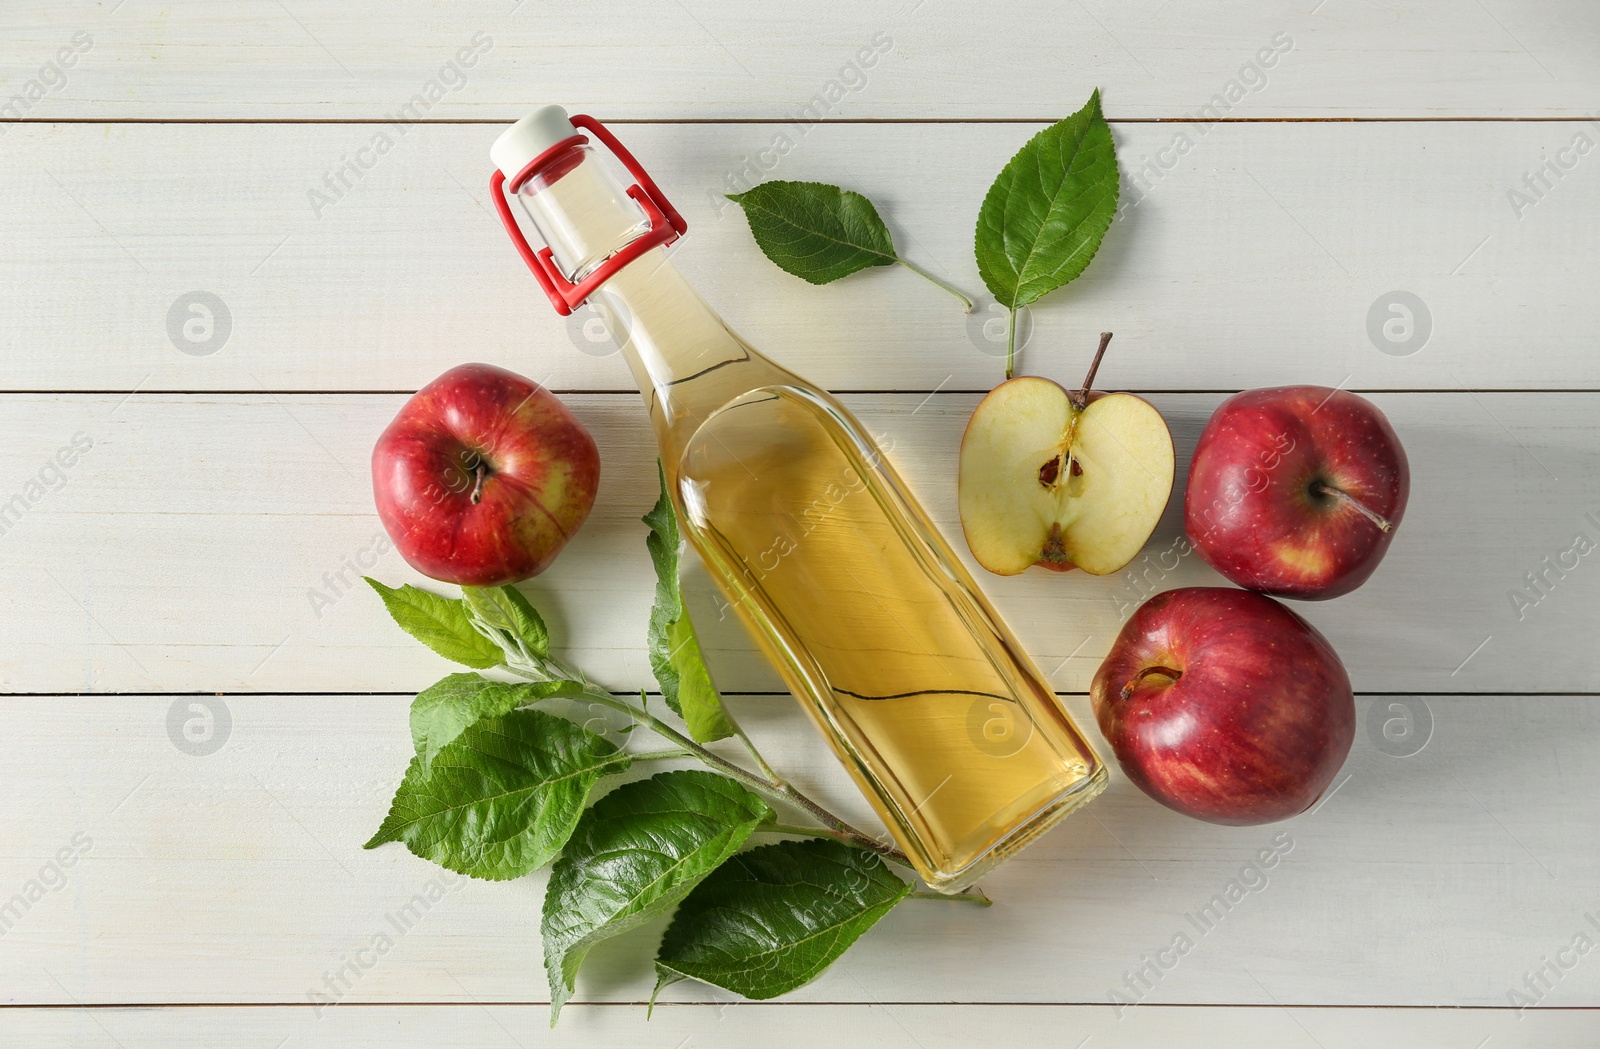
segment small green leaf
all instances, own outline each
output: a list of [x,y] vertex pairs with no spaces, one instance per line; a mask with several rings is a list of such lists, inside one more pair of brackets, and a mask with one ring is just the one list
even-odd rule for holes
[[510,584],[494,588],[462,587],[463,599],[469,607],[483,622],[508,632],[522,640],[533,654],[542,658],[549,655],[549,635],[541,616],[522,593]]
[[668,630],[667,640],[672,656],[672,664],[677,672],[676,699],[692,740],[703,743],[726,738],[734,734],[734,729],[723,708],[721,697],[710,676],[691,620],[686,611]]
[[480,670],[503,663],[503,654],[498,646],[478,632],[471,624],[466,605],[462,600],[443,597],[407,584],[395,590],[369,577],[364,577],[382,599],[391,616],[401,628],[445,658]]
[[1119,177],[1112,134],[1102,114],[1098,89],[1081,111],[1037,133],[1007,164],[992,185],[980,209],[975,238],[978,268],[984,281],[999,303],[1013,309],[1030,303],[1079,276],[1096,253],[1115,213],[1119,192]]
[[767,845],[737,855],[713,872],[683,901],[663,938],[656,962],[659,988],[682,978],[695,978],[752,999],[767,999],[788,992],[815,978],[911,891],[911,885],[895,876],[873,852],[821,838]]
[[585,814],[553,868],[544,901],[541,930],[552,999],[552,1024],[574,989],[576,974],[586,954],[597,942],[629,930],[665,912],[742,845],[758,825],[775,815],[766,803],[728,777],[704,771],[678,771],[623,785],[598,800]]
[[782,269],[815,285],[826,284],[868,267],[892,265],[899,261],[890,232],[870,200],[863,195],[831,185],[811,182],[767,181],[743,193],[727,195],[745,210],[753,236],[764,254]]
[[652,669],[669,707],[683,717],[692,739],[702,743],[729,737],[735,732],[723,709],[721,698],[709,674],[689,615],[682,601],[678,575],[679,533],[675,512],[667,494],[665,477],[658,461],[661,489],[657,504],[642,518],[651,530],[646,542],[657,576],[656,594],[649,621],[648,651]]
[[572,833],[590,789],[600,777],[625,770],[631,759],[605,739],[559,717],[532,710],[521,710],[475,723],[439,751],[425,770],[420,755],[414,758],[393,800],[391,812],[365,848],[401,840],[413,854],[475,878],[502,880],[518,877],[551,861]]
[[430,768],[434,758],[441,749],[453,742],[470,726],[482,720],[500,716],[556,695],[578,696],[583,692],[580,683],[565,681],[511,683],[491,682],[476,674],[459,673],[448,676],[418,694],[411,707],[410,722],[413,740],[424,771]]

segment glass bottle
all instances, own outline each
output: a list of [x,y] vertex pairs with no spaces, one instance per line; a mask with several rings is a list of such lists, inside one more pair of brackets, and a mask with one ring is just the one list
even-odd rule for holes
[[[684,227],[645,173],[598,122],[549,106],[518,122],[495,143],[495,199],[504,222],[560,312],[586,297],[618,341],[649,410],[668,484],[685,535],[731,605],[930,888],[956,892],[1104,789],[1106,768],[864,427],[830,394],[763,356],[725,325],[669,260],[665,245]],[[621,158],[640,183],[625,193],[578,127],[592,131]],[[541,262],[521,239],[504,190],[516,198],[547,245]]]

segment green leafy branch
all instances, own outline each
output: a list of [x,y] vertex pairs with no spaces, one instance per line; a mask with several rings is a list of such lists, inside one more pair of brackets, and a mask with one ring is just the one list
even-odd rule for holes
[[[663,479],[662,495],[645,519],[657,583],[648,636],[651,665],[680,728],[628,698],[608,692],[550,651],[550,635],[538,611],[515,587],[465,588],[459,600],[368,580],[400,627],[447,659],[481,670],[495,668],[521,680],[503,683],[470,673],[451,674],[416,696],[409,717],[415,752],[385,819],[366,847],[399,841],[419,857],[476,878],[505,881],[552,864],[541,924],[553,1019],[573,991],[578,968],[594,944],[678,909],[657,953],[657,989],[690,976],[753,998],[775,997],[812,979],[903,898],[937,898],[989,903],[978,891],[953,896],[916,892],[883,861],[909,866],[905,855],[832,814],[776,773],[723,704],[704,663],[678,584],[679,532]],[[598,706],[627,715],[626,733],[642,724],[672,745],[664,751],[628,751],[567,717],[534,708],[560,698]],[[694,758],[714,771],[678,770],[623,784],[588,804],[598,782],[640,763]],[[710,750],[705,743],[737,736],[760,771],[752,771]],[[770,802],[795,806],[818,825],[782,823]],[[807,837],[746,850],[758,832]]]
[[[978,272],[997,302],[1008,309],[1006,379],[1015,375],[1017,311],[1080,276],[1095,256],[1115,216],[1120,190],[1120,176],[1112,137],[1096,90],[1082,110],[1036,133],[1001,170],[981,204],[974,240]],[[901,264],[957,296],[970,313],[973,303],[963,293],[900,256],[873,202],[860,194],[822,183],[771,181],[728,198],[742,205],[759,248],[779,267],[814,284],[826,284],[868,267]]]

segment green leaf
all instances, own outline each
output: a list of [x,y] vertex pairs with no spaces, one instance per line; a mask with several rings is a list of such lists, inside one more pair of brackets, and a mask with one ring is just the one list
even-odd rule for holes
[[706,666],[691,619],[686,612],[668,628],[667,638],[672,664],[677,673],[676,700],[692,739],[702,743],[726,738],[734,734],[734,728],[723,707],[721,697]]
[[599,941],[617,935],[661,915],[745,843],[758,824],[775,816],[764,801],[728,777],[704,771],[677,771],[620,786],[597,801],[585,814],[552,871],[544,902],[541,930],[552,998],[552,1024],[574,988],[576,974],[586,954]]
[[462,586],[463,598],[470,610],[484,622],[505,631],[522,640],[533,654],[542,658],[549,655],[549,635],[541,616],[522,593],[512,585],[490,588]]
[[474,668],[483,669],[499,665],[503,662],[503,653],[497,645],[481,634],[472,626],[465,603],[461,600],[443,597],[407,584],[397,589],[388,587],[369,577],[364,577],[382,599],[391,616],[401,628],[445,658]]
[[625,770],[632,760],[605,739],[559,717],[532,710],[521,710],[475,723],[437,753],[428,768],[415,756],[395,796],[390,813],[366,848],[401,840],[413,854],[472,877],[499,881],[518,877],[551,861],[574,830],[589,791],[600,777]]
[[448,676],[418,694],[411,707],[410,722],[413,740],[423,771],[429,770],[438,751],[454,741],[470,726],[482,720],[497,717],[556,695],[576,696],[582,694],[582,684],[568,681],[502,683],[489,681],[476,674],[459,673]]
[[976,230],[976,258],[982,278],[999,303],[1013,309],[1030,303],[1081,274],[1095,254],[1115,214],[1119,191],[1119,175],[1111,132],[1102,114],[1098,89],[1081,111],[1037,133],[1006,165],[990,189],[981,207]]
[[768,181],[743,193],[727,195],[744,209],[754,238],[765,255],[782,269],[813,284],[823,285],[868,267],[892,265],[899,261],[890,232],[867,197],[832,185],[810,182]]
[[678,571],[680,537],[675,512],[667,494],[665,475],[658,462],[661,490],[657,503],[642,519],[652,529],[646,541],[657,576],[656,594],[649,621],[648,651],[652,669],[669,707],[683,717],[692,739],[702,743],[733,736],[735,730],[724,712],[721,698],[709,674],[691,620],[681,598]]
[[768,999],[790,991],[815,978],[911,891],[911,885],[895,876],[873,852],[821,838],[778,843],[741,853],[713,872],[683,901],[664,936],[656,961],[657,989],[683,978],[696,978],[752,999]]

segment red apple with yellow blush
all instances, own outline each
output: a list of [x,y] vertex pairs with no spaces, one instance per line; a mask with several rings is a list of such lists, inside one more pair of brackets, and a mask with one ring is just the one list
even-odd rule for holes
[[487,587],[517,582],[542,572],[588,517],[599,483],[599,455],[590,433],[568,408],[545,388],[515,373],[485,364],[467,364],[444,373],[409,399],[379,438],[372,456],[373,486],[380,520],[405,560],[424,575],[461,585]]
[[1193,587],[1159,593],[1132,613],[1091,684],[1095,717],[1126,775],[1150,797],[1177,811],[1211,823],[1249,826],[1289,818],[1310,808],[1329,786],[1347,756],[1354,737],[1355,711],[1350,681],[1335,651],[1317,630],[1279,602],[1260,594],[1231,588]]
[[1405,511],[1409,490],[1409,465],[1398,436],[1377,406],[1355,394],[1318,386],[1294,386],[1250,391],[1230,397],[1213,414],[1199,439],[1190,469],[1185,500],[1185,528],[1191,542],[1205,561],[1238,586],[1278,596],[1305,599],[1328,599],[1351,592],[1370,577],[1385,554]]

